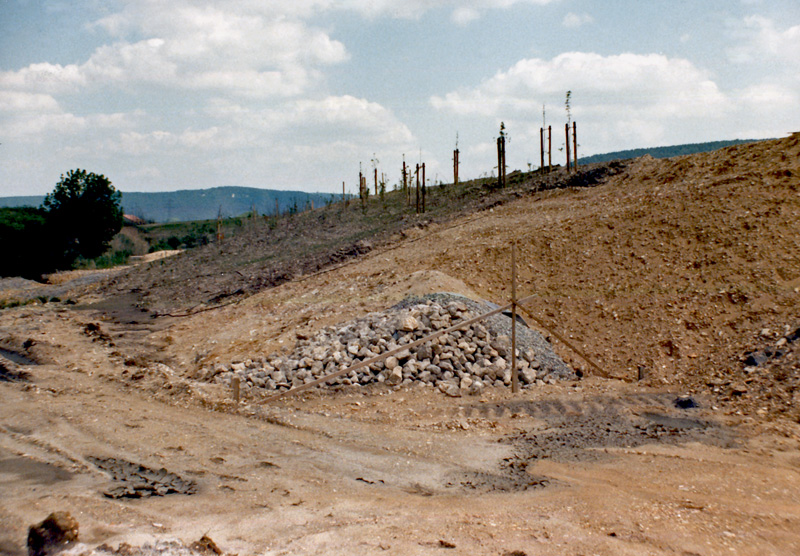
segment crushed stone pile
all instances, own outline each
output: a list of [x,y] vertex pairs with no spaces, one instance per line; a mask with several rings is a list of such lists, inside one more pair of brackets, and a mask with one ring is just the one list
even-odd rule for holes
[[[362,361],[403,346],[486,312],[491,307],[455,294],[433,294],[425,297],[407,299],[385,312],[372,313],[343,325],[324,328],[312,337],[300,339],[289,355],[272,355],[233,363],[228,366],[218,364],[201,372],[200,379],[230,386],[234,377],[239,377],[242,392],[279,391],[303,385]],[[404,350],[384,360],[329,381],[331,386],[361,387],[377,383],[399,386],[417,385],[437,388],[447,395],[478,394],[487,386],[507,386],[511,384],[510,339],[511,319],[503,313],[461,329],[444,334],[411,350]],[[561,379],[574,379],[576,375],[553,351],[550,344],[538,333],[521,324],[517,329],[517,362],[521,387],[549,383]]]

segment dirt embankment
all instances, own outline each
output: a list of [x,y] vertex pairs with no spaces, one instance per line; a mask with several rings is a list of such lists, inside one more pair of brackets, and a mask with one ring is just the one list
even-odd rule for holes
[[[328,272],[298,276],[221,308],[181,318],[152,316],[140,287],[160,280],[152,296],[159,312],[187,309],[191,290],[205,301],[219,294],[217,276],[192,269],[185,256],[159,261],[102,289],[85,289],[75,305],[33,305],[0,311],[1,348],[26,358],[9,365],[8,381],[0,382],[0,551],[20,555],[27,528],[58,509],[76,517],[86,546],[135,544],[176,537],[188,544],[207,532],[224,551],[245,554],[433,554],[450,547],[470,554],[797,554],[800,550],[800,426],[797,422],[800,266],[800,135],[788,138],[670,160],[638,159],[591,186],[541,190],[532,182],[502,193],[504,201],[467,217],[411,228]],[[194,380],[199,369],[290,349],[298,338],[397,303],[406,295],[450,291],[503,303],[510,295],[510,243],[518,242],[519,296],[537,295],[527,308],[620,380],[599,380],[579,357],[555,341],[561,355],[590,378],[527,389],[517,396],[494,386],[476,397],[448,398],[432,390],[383,386],[356,391],[321,392],[264,406],[254,396],[235,407],[227,387]],[[111,470],[121,467],[155,482],[144,489],[120,482]],[[237,287],[255,266],[223,284]],[[179,478],[188,494],[169,492]],[[131,500],[128,493],[167,493]],[[207,249],[191,256],[226,256]]]

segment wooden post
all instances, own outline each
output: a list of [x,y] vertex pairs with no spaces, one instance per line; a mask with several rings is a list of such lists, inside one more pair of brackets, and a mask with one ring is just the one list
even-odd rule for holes
[[497,158],[498,162],[497,166],[498,170],[498,187],[503,187],[502,174],[502,147],[501,145],[502,137],[497,137]]
[[545,150],[544,139],[544,128],[540,128],[540,169],[543,174],[544,170],[544,154]]
[[407,182],[407,168],[405,160],[403,155],[402,178],[403,180],[402,189],[406,197],[407,205],[410,205],[410,191]]
[[374,183],[375,195],[377,198],[378,192],[378,183],[377,168],[378,167],[374,168]]
[[569,124],[565,124],[565,130],[566,138],[565,142],[566,162],[566,169],[568,173],[570,170],[571,161],[570,142],[570,133]]
[[240,400],[240,380],[238,376],[234,376],[231,383],[232,387],[232,391],[233,399],[235,404],[239,404]]
[[422,213],[425,213],[426,190],[425,167],[425,163],[422,163],[421,169],[422,171],[422,192],[421,190],[422,196]]
[[458,178],[459,156],[459,150],[455,148],[454,153],[454,185],[458,185],[458,181],[459,177]]
[[519,381],[517,365],[516,346],[516,320],[517,310],[516,287],[516,243],[512,243],[512,292],[511,310],[512,312],[512,322],[511,329],[512,333],[511,342],[511,352],[512,392],[516,394],[519,390]]
[[416,179],[416,204],[415,208],[418,215],[420,211],[420,177],[419,175],[420,165],[416,163],[416,173],[415,171]]
[[507,176],[506,153],[506,145],[505,136],[502,139],[502,169],[503,183],[503,187],[507,186]]
[[576,122],[573,122],[573,150],[574,166],[574,170],[577,171],[578,167],[577,141],[577,137]]
[[548,126],[548,148],[547,146],[548,154],[548,172],[552,170],[552,126]]

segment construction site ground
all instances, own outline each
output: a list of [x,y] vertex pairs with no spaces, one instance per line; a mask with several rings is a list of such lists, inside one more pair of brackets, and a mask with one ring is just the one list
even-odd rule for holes
[[[792,335],[800,324],[800,136],[787,138],[669,160],[638,159],[595,186],[532,192],[452,221],[415,227],[340,266],[301,276],[212,310],[194,312],[187,306],[148,308],[137,288],[110,295],[96,283],[81,285],[71,294],[76,303],[29,304],[0,311],[0,346],[8,380],[0,382],[0,553],[23,554],[27,527],[60,509],[77,519],[85,549],[176,538],[188,545],[207,533],[224,552],[242,554],[420,554],[637,555],[800,554],[800,348]],[[228,388],[198,380],[204,369],[286,349],[315,330],[391,306],[408,295],[447,291],[504,304],[511,295],[511,242],[518,243],[518,296],[537,295],[526,308],[543,322],[557,352],[584,377],[516,392],[490,387],[482,395],[454,398],[421,387],[319,390],[269,403],[251,394],[235,405]],[[197,486],[196,492],[134,499],[111,497],[115,483],[96,463],[113,459],[168,471]],[[599,372],[553,336],[560,333],[599,366]],[[180,265],[182,254],[154,265]],[[745,363],[753,353],[764,354],[755,365]]]

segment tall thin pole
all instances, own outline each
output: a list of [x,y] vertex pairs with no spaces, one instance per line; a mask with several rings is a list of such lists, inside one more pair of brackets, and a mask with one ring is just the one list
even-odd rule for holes
[[506,172],[507,168],[506,163],[506,150],[505,152],[506,144],[505,137],[502,137],[502,184],[504,188],[507,184],[506,177]]
[[426,187],[425,168],[425,163],[422,163],[421,167],[422,173],[422,213],[425,213]]
[[516,281],[516,243],[512,243],[512,299],[511,303],[512,319],[511,331],[512,329],[511,348],[512,392],[515,393],[519,391],[519,383],[516,352],[516,316],[517,312]]
[[547,147],[548,153],[548,172],[552,170],[552,126],[548,126],[548,149]]
[[497,166],[498,170],[498,187],[503,187],[502,174],[502,136],[497,138],[497,158],[498,162]]
[[577,172],[578,166],[577,142],[577,133],[576,122],[573,122],[573,150],[574,164],[574,168]]
[[569,173],[571,164],[570,141],[570,133],[569,124],[565,124],[565,133],[566,138],[565,142],[566,160],[566,169]]
[[540,168],[543,173],[544,171],[544,154],[545,150],[544,141],[544,128],[540,128]]
[[454,185],[458,185],[458,180],[459,154],[459,150],[455,148],[454,153]]
[[420,176],[419,174],[420,166],[418,162],[416,165],[416,173],[415,171],[416,177],[416,213],[419,214],[420,210]]

